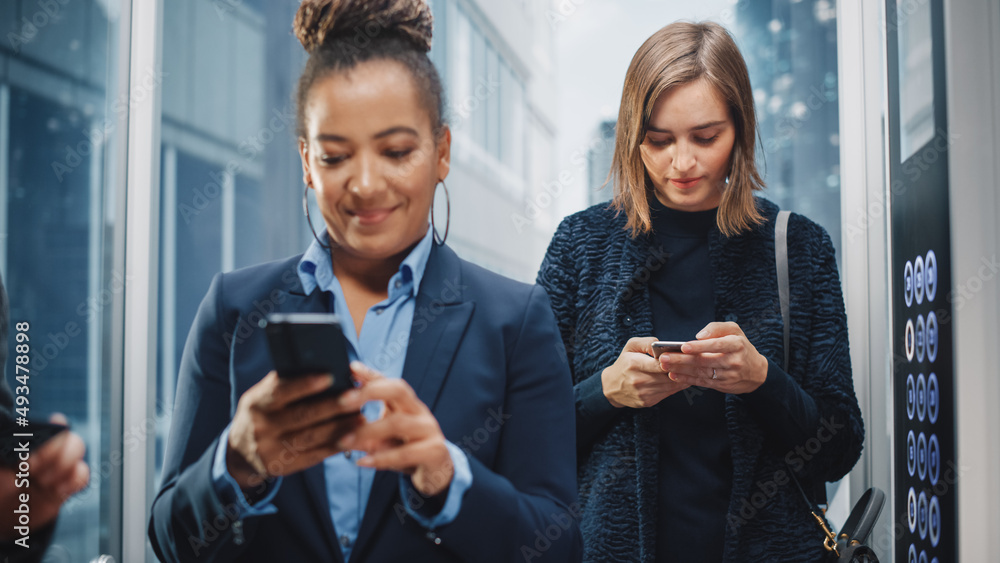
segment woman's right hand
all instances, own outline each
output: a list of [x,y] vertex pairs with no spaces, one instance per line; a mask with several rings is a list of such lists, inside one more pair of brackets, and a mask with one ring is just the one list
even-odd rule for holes
[[350,390],[338,397],[306,398],[331,386],[333,380],[327,373],[291,379],[278,378],[276,370],[270,373],[241,396],[229,432],[227,452],[227,469],[244,491],[257,487],[265,478],[292,474],[312,466],[328,457],[345,450],[337,445],[342,436],[358,427],[365,420],[356,408],[346,408],[341,405],[357,390]]
[[604,395],[614,407],[644,408],[653,406],[673,394],[690,386],[678,383],[669,378],[667,373],[662,370],[660,362],[653,357],[652,344],[658,340],[654,337],[630,338],[613,365],[604,369],[601,375]]

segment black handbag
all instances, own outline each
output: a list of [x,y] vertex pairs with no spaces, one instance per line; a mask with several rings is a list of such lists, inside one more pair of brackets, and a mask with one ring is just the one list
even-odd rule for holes
[[872,548],[865,544],[884,505],[885,493],[877,487],[869,488],[858,501],[838,534],[834,534],[829,528],[824,518],[819,515],[820,510],[811,502],[796,478],[792,473],[792,477],[812,515],[825,534],[824,546],[828,554],[827,561],[839,563],[878,563],[879,559]]
[[[885,492],[875,487],[868,489],[857,502],[839,534],[834,534],[829,528],[825,519],[819,513],[823,511],[818,509],[805,492],[794,473],[790,475],[801,494],[812,515],[825,534],[824,546],[829,555],[829,561],[840,563],[878,563],[879,559],[872,548],[865,544],[883,507],[885,500]],[[775,249],[779,296],[783,323],[784,355],[783,367],[787,369],[789,358],[790,328],[787,241],[787,227],[790,211],[780,211],[777,216],[775,228]]]

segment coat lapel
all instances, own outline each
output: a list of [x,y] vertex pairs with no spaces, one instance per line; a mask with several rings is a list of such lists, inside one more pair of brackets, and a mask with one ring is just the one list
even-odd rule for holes
[[[403,373],[403,377],[416,392],[419,398],[433,411],[440,391],[447,377],[475,306],[474,302],[467,300],[463,283],[460,260],[449,247],[435,245],[432,249],[417,298]],[[398,473],[380,471],[376,474],[355,547],[352,553],[352,561],[363,556],[367,542],[373,539],[375,530],[386,513],[386,508],[395,497],[398,501]],[[403,505],[400,500],[391,510],[393,515],[405,514]]]
[[616,294],[615,313],[632,335],[640,335],[653,334],[652,315],[648,305],[649,301],[648,283],[652,273],[667,266],[669,256],[655,241],[651,233],[635,237],[627,236],[623,238],[618,280],[619,284]]

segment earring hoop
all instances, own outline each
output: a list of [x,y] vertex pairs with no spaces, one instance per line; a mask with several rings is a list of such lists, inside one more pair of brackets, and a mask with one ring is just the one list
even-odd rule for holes
[[[450,196],[443,178],[439,183],[444,189],[446,200],[446,223],[443,237],[439,236],[434,219],[434,203],[432,199],[431,214],[431,224],[433,231],[434,242],[439,246],[443,246],[447,238],[450,227]],[[436,184],[435,186],[435,196],[436,194]]]
[[308,197],[309,187],[307,183],[303,193],[303,207],[308,226],[318,244],[325,250],[329,252],[330,250],[330,246],[323,243],[318,236],[312,224],[309,210]]

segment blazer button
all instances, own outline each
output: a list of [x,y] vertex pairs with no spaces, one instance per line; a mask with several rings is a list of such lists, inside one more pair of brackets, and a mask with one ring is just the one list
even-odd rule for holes
[[626,315],[623,320],[623,322],[626,326],[630,326],[633,324],[633,320],[631,316]]
[[245,541],[245,537],[243,532],[243,528],[242,521],[237,520],[232,524],[232,528],[234,533],[234,543],[237,545],[242,545]]

